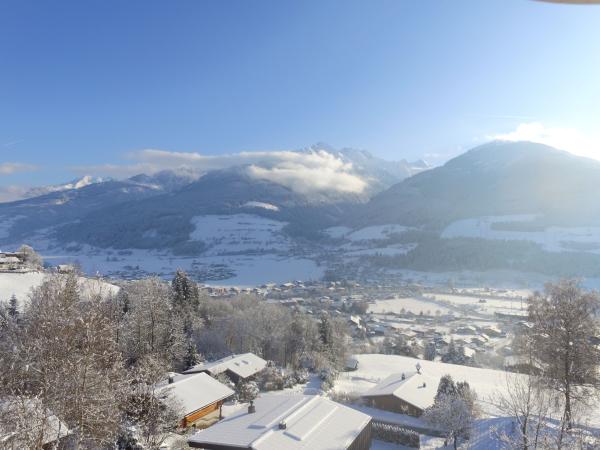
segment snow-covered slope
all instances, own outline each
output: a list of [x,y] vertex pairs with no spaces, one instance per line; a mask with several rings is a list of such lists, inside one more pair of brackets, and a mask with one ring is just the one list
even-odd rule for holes
[[78,179],[73,180],[64,184],[35,187],[28,190],[23,196],[23,198],[32,198],[52,193],[76,189],[80,189],[89,185],[106,181],[100,177],[95,177],[88,175],[86,175]]
[[[0,273],[0,301],[8,301],[13,294],[21,304],[27,300],[29,295],[33,289],[41,285],[47,275],[45,272],[37,271],[22,273]],[[81,294],[87,298],[93,297],[97,295],[106,295],[115,294],[119,289],[117,286],[98,279],[79,277],[79,286],[81,290]]]

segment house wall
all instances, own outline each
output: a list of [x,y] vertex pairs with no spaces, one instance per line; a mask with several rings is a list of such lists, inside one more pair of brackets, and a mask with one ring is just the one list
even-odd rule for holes
[[372,433],[371,420],[368,423],[357,437],[345,450],[369,450],[371,447]]
[[205,422],[207,426],[211,424],[215,421],[219,419],[220,409],[224,401],[219,401],[207,406],[192,413],[184,417],[184,418],[181,422],[181,426],[184,428],[194,425],[198,428],[203,428],[202,423]]
[[370,405],[376,408],[388,411],[410,415],[415,417],[419,417],[423,414],[423,410],[412,405],[394,396],[391,395],[387,396],[368,397]]

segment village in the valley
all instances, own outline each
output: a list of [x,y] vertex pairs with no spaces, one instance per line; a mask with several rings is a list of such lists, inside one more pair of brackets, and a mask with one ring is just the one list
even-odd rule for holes
[[[121,354],[127,359],[154,362],[146,368],[144,393],[160,404],[152,417],[130,418],[127,429],[127,448],[284,449],[356,449],[439,448],[456,444],[478,449],[503,448],[517,438],[521,417],[515,399],[543,369],[537,358],[530,358],[513,346],[534,326],[527,315],[530,291],[488,288],[462,288],[452,285],[431,287],[409,283],[364,285],[350,281],[292,281],[279,284],[269,283],[254,287],[214,286],[195,283],[179,270],[171,282],[154,279],[135,281],[84,277],[71,265],[48,266],[32,248],[25,246],[18,252],[0,254],[0,294],[3,298],[3,325],[20,319],[50,285],[75,277],[80,297],[116,304],[123,311],[117,325],[143,327],[132,335],[130,330],[123,329]],[[49,409],[39,426],[44,448],[69,448],[73,436],[59,414]],[[27,416],[33,414],[38,399],[5,400],[6,411]],[[14,433],[1,437],[6,448],[21,448],[31,436]],[[167,323],[175,309],[182,320],[183,333],[176,338]],[[558,432],[550,418],[543,433],[555,437]],[[178,357],[173,358],[174,340],[181,339]],[[593,426],[600,417],[588,416],[589,426]],[[530,403],[531,411],[547,406]]]

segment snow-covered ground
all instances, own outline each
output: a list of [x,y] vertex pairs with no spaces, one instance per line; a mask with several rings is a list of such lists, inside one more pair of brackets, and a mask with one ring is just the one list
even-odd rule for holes
[[[46,276],[44,272],[35,271],[23,273],[0,273],[0,301],[7,301],[13,294],[21,302],[25,301],[32,290],[42,284],[43,281]],[[114,285],[98,279],[79,277],[79,285],[82,295],[88,297],[92,297],[96,295],[107,295],[116,293],[119,288]]]
[[234,215],[213,215],[197,216],[192,219],[192,224],[196,227],[190,235],[190,239],[204,242],[209,248],[205,255],[209,256],[226,254],[250,252],[284,252],[289,250],[291,243],[289,239],[280,232],[286,223],[248,214],[236,214]]
[[401,313],[402,310],[418,315],[422,312],[428,315],[434,315],[439,310],[441,314],[446,314],[450,312],[449,309],[434,302],[416,298],[397,298],[389,299],[377,300],[373,303],[369,305],[369,312],[380,314],[391,313]]
[[498,392],[506,387],[507,377],[520,377],[521,375],[509,373],[497,370],[477,368],[416,359],[403,356],[372,354],[363,354],[354,356],[358,361],[358,367],[357,371],[341,373],[333,389],[337,392],[345,392],[364,393],[389,375],[402,372],[414,372],[417,361],[421,366],[421,372],[431,377],[438,378],[449,373],[456,381],[467,381],[477,394],[480,405],[486,414],[495,414],[496,412],[490,401],[496,396]]
[[[444,294],[428,294],[427,296],[437,303],[446,303],[455,306],[468,306],[472,307],[481,314],[492,315],[497,312],[508,314],[527,314],[527,295],[517,296],[511,298],[501,299],[483,295],[479,296]],[[485,303],[479,301],[485,299]]]
[[514,222],[532,222],[537,216],[533,214],[526,215],[504,216],[489,216],[456,221],[447,226],[441,234],[442,238],[467,237],[500,240],[525,240],[540,244],[546,251],[558,252],[571,250],[568,243],[588,245],[590,253],[600,253],[600,227],[548,227],[541,231],[522,231],[500,230],[493,229],[493,223]]
[[[341,373],[334,386],[334,391],[360,394],[366,392],[391,374],[405,372],[414,372],[417,363],[421,364],[421,372],[431,377],[438,378],[449,373],[455,381],[467,381],[477,394],[478,402],[484,416],[494,417],[499,413],[494,404],[498,394],[507,390],[507,381],[513,377],[523,377],[523,375],[496,370],[471,367],[416,359],[404,356],[372,354],[360,354],[354,356],[358,362],[358,369],[354,371]],[[588,413],[589,426],[600,427],[600,409],[596,408]]]

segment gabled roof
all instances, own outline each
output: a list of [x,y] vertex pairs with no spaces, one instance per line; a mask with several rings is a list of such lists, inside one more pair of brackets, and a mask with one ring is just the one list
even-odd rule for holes
[[184,415],[188,415],[195,411],[212,404],[230,397],[234,395],[234,391],[205,373],[200,373],[191,375],[178,375],[174,377],[173,383],[160,385],[159,390],[169,390],[174,399],[181,405]]
[[433,405],[439,382],[439,378],[428,376],[422,373],[413,372],[404,374],[405,378],[402,380],[402,373],[398,373],[390,375],[370,390],[362,395],[365,397],[394,396],[418,408],[423,410]]
[[0,400],[0,414],[8,414],[21,415],[25,414],[28,416],[27,427],[27,431],[10,429],[10,430],[0,428],[0,447],[4,444],[10,442],[9,448],[14,448],[25,447],[25,444],[20,437],[22,432],[43,433],[43,445],[49,444],[65,437],[72,433],[64,422],[57,417],[53,412],[43,406],[42,402],[38,398],[9,397],[4,399]]
[[246,354],[232,355],[213,362],[207,362],[199,364],[185,371],[184,374],[207,372],[214,375],[222,373],[226,371],[230,371],[242,378],[247,378],[254,375],[262,370],[266,367],[267,362],[263,359],[252,353],[244,353]]
[[[207,429],[198,432],[189,439],[190,446],[199,448],[217,446],[248,448],[256,450],[337,450],[345,448],[354,441],[371,419],[368,415],[339,404],[320,396],[285,394],[267,394],[255,399],[256,412],[251,414],[244,410],[238,412]],[[280,429],[279,424],[285,422],[285,429]]]

